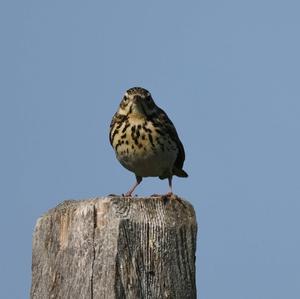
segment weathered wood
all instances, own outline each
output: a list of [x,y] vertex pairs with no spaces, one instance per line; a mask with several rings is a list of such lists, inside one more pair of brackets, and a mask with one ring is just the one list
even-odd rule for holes
[[81,201],[66,201],[51,210],[38,220],[35,228],[33,240],[32,275],[31,299],[38,299],[57,298],[69,299],[142,298],[196,298],[195,273],[195,259],[197,224],[193,207],[188,202],[164,197],[136,198],[107,197]]

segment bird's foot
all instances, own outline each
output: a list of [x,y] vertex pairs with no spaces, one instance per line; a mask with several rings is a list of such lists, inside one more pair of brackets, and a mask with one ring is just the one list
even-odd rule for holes
[[123,192],[122,195],[124,197],[131,197],[131,194],[127,193],[124,194]]
[[137,194],[133,195],[131,194],[133,193],[128,192],[124,194],[123,192],[122,196],[125,197],[138,197],[138,195]]
[[187,207],[183,200],[175,194],[171,192],[170,192],[165,195],[163,197],[168,200],[174,200],[178,202],[180,204],[186,208]]
[[163,199],[165,205],[169,200],[174,200],[176,201],[185,207],[186,207],[186,206],[183,200],[175,194],[173,192],[169,192],[165,194],[153,194],[149,197],[159,197]]

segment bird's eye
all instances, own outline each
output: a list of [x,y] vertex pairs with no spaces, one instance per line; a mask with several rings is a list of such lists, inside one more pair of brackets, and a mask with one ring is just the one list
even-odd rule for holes
[[149,97],[146,97],[146,99],[149,103],[151,101],[151,97],[147,96]]
[[126,102],[127,102],[128,98],[127,96],[124,96],[123,101]]

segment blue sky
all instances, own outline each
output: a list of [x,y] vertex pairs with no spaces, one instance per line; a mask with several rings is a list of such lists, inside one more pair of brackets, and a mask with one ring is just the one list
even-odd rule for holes
[[[0,5],[0,31],[1,37],[0,80],[1,185],[2,213],[0,220],[1,246],[0,270],[1,298],[27,298],[31,277],[31,240],[36,218],[65,199],[82,199],[127,191],[134,181],[134,176],[119,165],[108,142],[108,129],[110,121],[126,89],[135,86],[142,86],[150,90],[157,104],[166,111],[175,124],[186,150],[185,170],[190,174],[188,179],[174,178],[174,191],[189,200],[195,207],[199,227],[197,249],[197,286],[200,297],[207,299],[223,298],[234,299],[299,298],[300,294],[300,217],[300,158],[299,121],[300,107],[300,38],[299,1],[248,1],[210,1],[106,1],[2,1]],[[144,180],[136,193],[143,195],[167,191],[167,182],[151,178]]]

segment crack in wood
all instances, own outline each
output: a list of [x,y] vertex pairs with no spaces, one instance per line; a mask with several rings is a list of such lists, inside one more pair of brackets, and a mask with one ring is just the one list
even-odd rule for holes
[[94,297],[94,267],[96,255],[95,242],[95,236],[97,225],[97,213],[96,204],[94,204],[93,207],[93,227],[92,244],[92,251],[93,257],[92,255],[91,273],[91,278],[90,282],[91,288],[91,299],[95,298]]

